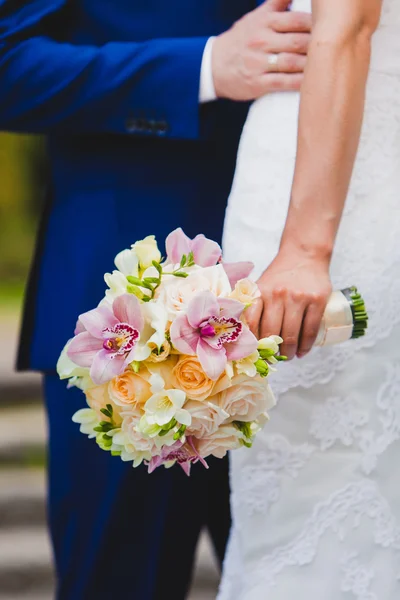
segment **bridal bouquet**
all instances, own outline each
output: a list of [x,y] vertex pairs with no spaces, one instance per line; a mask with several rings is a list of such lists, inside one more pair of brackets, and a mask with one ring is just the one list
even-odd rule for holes
[[[211,455],[221,458],[231,449],[252,445],[255,436],[268,419],[268,410],[276,403],[267,379],[273,364],[285,359],[279,355],[280,336],[272,336],[258,341],[246,325],[246,311],[260,295],[257,285],[247,278],[253,267],[252,263],[222,263],[220,245],[200,235],[190,240],[180,228],[166,238],[166,260],[162,259],[154,236],[149,236],[119,253],[115,259],[116,270],[104,276],[108,289],[98,307],[80,315],[73,338],[65,346],[57,365],[59,376],[84,391],[88,407],[77,411],[73,417],[83,433],[94,439],[100,447],[136,467],[144,461],[150,473],[161,464],[168,467],[178,462],[188,475],[192,463],[200,462],[207,467],[206,458]],[[316,343],[321,346],[363,335],[367,322],[363,300],[354,288],[332,293]]]
[[246,325],[246,310],[259,295],[257,285],[247,278],[253,266],[249,263],[225,264],[221,262],[221,250],[218,244],[200,235],[191,240],[178,228],[166,238],[167,258],[163,261],[154,236],[149,236],[118,254],[115,260],[116,270],[104,276],[108,289],[98,307],[79,316],[74,336],[65,346],[57,365],[59,376],[83,390],[89,407],[76,412],[73,419],[84,433],[95,439],[100,447],[136,467],[144,461],[150,473],[161,464],[168,467],[178,462],[188,475],[192,463],[200,462],[207,467],[205,459],[211,455],[222,458],[228,450],[251,445],[256,434],[268,419],[268,411],[275,403],[268,381],[270,366],[282,359],[279,355],[280,337],[274,336],[258,341]]

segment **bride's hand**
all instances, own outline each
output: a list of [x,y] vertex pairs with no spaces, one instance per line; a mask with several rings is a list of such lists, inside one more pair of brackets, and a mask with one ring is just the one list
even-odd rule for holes
[[332,289],[329,273],[329,261],[325,258],[311,257],[292,250],[291,252],[281,251],[257,282],[261,292],[261,297],[249,311],[247,316],[249,324],[254,334],[260,338],[275,334],[281,335],[284,341],[280,348],[281,354],[291,359],[296,355],[300,358],[310,351],[317,337],[322,317]]

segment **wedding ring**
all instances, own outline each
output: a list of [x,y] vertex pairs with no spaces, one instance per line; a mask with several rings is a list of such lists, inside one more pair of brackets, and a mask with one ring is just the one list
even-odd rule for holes
[[[268,55],[267,62],[269,66],[270,67],[276,67],[278,64],[279,55],[277,54],[272,53]],[[271,70],[278,70],[273,68],[272,68]]]

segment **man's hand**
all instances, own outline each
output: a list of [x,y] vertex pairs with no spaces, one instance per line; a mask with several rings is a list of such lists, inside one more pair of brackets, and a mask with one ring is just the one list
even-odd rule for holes
[[214,86],[218,97],[241,101],[253,100],[269,92],[298,90],[301,84],[310,37],[311,25],[311,14],[285,11],[291,0],[268,0],[264,4],[247,14],[233,25],[231,29],[217,37],[214,42],[212,59]]
[[316,339],[325,309],[332,290],[329,274],[329,260],[318,257],[302,255],[301,251],[296,252],[292,250],[288,252],[281,251],[257,282],[261,292],[261,297],[246,313],[246,318],[253,333],[260,339],[273,334],[280,335],[284,341],[280,348],[280,353],[291,359],[296,355],[300,358],[310,351]]

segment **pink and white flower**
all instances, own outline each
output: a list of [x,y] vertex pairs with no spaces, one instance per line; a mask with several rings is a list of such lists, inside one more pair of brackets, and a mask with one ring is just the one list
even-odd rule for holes
[[188,256],[192,251],[195,264],[202,267],[206,267],[214,265],[220,260],[222,253],[220,246],[215,242],[207,238],[202,234],[197,235],[193,240],[186,235],[180,227],[169,234],[166,240],[166,248],[168,260],[175,264],[180,262],[183,255]]
[[159,455],[152,458],[149,463],[148,468],[149,473],[153,472],[159,465],[171,466],[176,463],[180,465],[186,474],[190,475],[191,464],[201,462],[205,468],[208,468],[207,463],[199,453],[194,445],[193,438],[189,437],[185,440],[187,441],[180,440],[170,447],[164,447]]
[[172,343],[179,352],[189,355],[197,355],[204,371],[211,379],[216,380],[224,371],[228,360],[239,360],[249,355],[257,349],[257,339],[240,319],[244,309],[243,304],[234,300],[225,298],[218,298],[210,292],[205,291],[196,295],[189,304],[186,314],[180,314],[171,325],[170,333]]
[[140,335],[144,325],[144,321],[138,299],[134,295],[125,294],[115,299],[111,307],[104,304],[95,309],[80,315],[75,336],[70,342],[67,352],[69,358],[80,367],[90,367],[90,375],[94,383],[100,385],[123,373],[128,364],[135,360],[142,360],[150,355],[150,349],[146,346],[139,348]]

